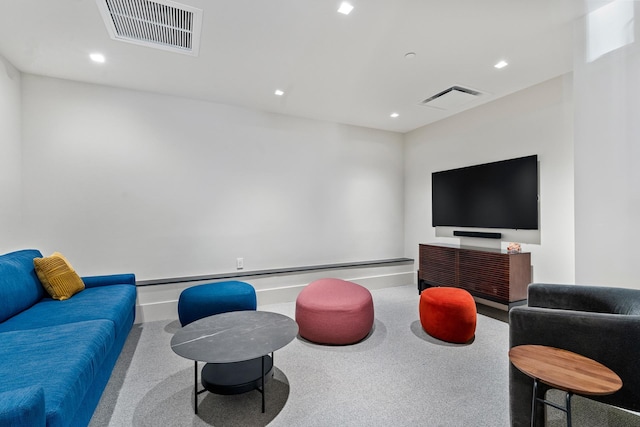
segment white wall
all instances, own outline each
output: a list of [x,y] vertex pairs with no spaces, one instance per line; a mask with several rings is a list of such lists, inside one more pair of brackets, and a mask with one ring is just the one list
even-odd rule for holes
[[66,254],[78,272],[84,275],[132,271],[142,280],[235,271],[236,257],[244,257],[244,270],[250,270],[403,257],[403,155],[402,136],[394,133],[257,112],[212,103],[28,75],[23,75],[23,119],[25,244],[49,253],[58,250]]
[[[504,230],[510,240],[535,242],[522,245],[523,250],[532,252],[533,280],[541,282],[572,283],[575,277],[574,238],[573,156],[571,76],[564,76],[543,83],[409,133],[405,137],[405,256],[418,259],[418,243],[441,242],[459,243],[458,238],[437,236],[435,228],[431,226],[431,172],[523,156],[537,153],[539,162],[540,228],[538,235],[531,238],[530,234]],[[465,244],[483,245],[485,239],[470,239]]]
[[[0,158],[2,243],[4,251],[28,247],[65,252],[82,275],[132,271],[141,280],[234,271],[236,257],[243,257],[247,271],[291,266],[417,256],[418,243],[458,239],[439,237],[431,225],[430,180],[434,171],[538,153],[540,164],[540,231],[534,238],[509,231],[509,240],[532,241],[522,247],[532,253],[534,281],[571,283],[575,281],[574,211],[573,80],[565,75],[404,135],[265,113],[206,102],[20,74],[8,63],[5,74],[0,73],[0,138],[4,155]],[[404,284],[416,269],[410,267],[338,272],[373,287]],[[165,317],[167,305],[173,307],[182,285],[141,289],[140,299],[149,306],[147,320]],[[255,280],[263,302],[281,294],[292,299],[312,275]],[[584,145],[576,155],[576,192],[584,203],[589,183],[584,161]],[[575,224],[578,240],[587,236],[582,206]],[[625,179],[638,181],[633,167],[625,165]],[[637,145],[627,144],[629,159],[637,159]],[[587,155],[594,162],[599,153]]]
[[0,55],[0,153],[0,213],[0,254],[20,248],[20,241],[21,185],[21,76],[16,68]]
[[[617,1],[612,7],[630,8],[632,15],[616,26],[595,31],[585,26],[579,29],[577,39],[582,43],[577,45],[574,69],[575,115],[575,178],[576,228],[576,279],[579,283],[629,287],[640,289],[640,274],[637,263],[640,259],[640,142],[640,48],[640,8],[636,2],[635,12],[632,4]],[[603,42],[620,30],[624,33],[635,35],[635,42],[605,53],[591,62],[585,48],[598,42]],[[601,6],[601,2],[586,2],[594,5],[594,11]]]

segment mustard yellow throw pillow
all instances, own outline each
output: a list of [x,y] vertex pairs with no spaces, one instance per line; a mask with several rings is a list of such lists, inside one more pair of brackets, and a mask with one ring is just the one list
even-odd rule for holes
[[62,254],[55,252],[50,257],[36,258],[33,260],[36,273],[45,290],[50,294],[53,299],[62,300],[68,299],[75,294],[83,290],[85,286],[82,280],[74,270]]

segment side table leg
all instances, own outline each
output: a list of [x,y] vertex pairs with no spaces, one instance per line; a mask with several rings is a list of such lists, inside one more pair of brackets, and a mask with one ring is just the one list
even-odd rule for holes
[[538,381],[535,377],[533,383],[533,391],[531,407],[532,407],[531,412],[531,427],[534,427],[535,425],[536,406],[537,402],[537,395]]
[[571,392],[567,392],[566,397],[566,409],[567,427],[572,427],[571,410],[571,403],[570,405],[572,393]]

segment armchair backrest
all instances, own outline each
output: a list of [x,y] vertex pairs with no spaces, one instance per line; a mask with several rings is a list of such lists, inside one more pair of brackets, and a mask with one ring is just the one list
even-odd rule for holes
[[632,315],[640,315],[640,289],[634,289],[598,286],[579,285],[540,284],[536,283],[528,286],[528,306],[536,307],[580,311],[602,313]]

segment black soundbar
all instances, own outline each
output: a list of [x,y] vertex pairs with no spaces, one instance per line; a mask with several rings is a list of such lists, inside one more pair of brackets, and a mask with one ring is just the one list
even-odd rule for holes
[[496,239],[500,239],[502,236],[502,234],[497,232],[486,232],[468,231],[454,230],[453,233],[454,236],[469,237],[483,238]]

